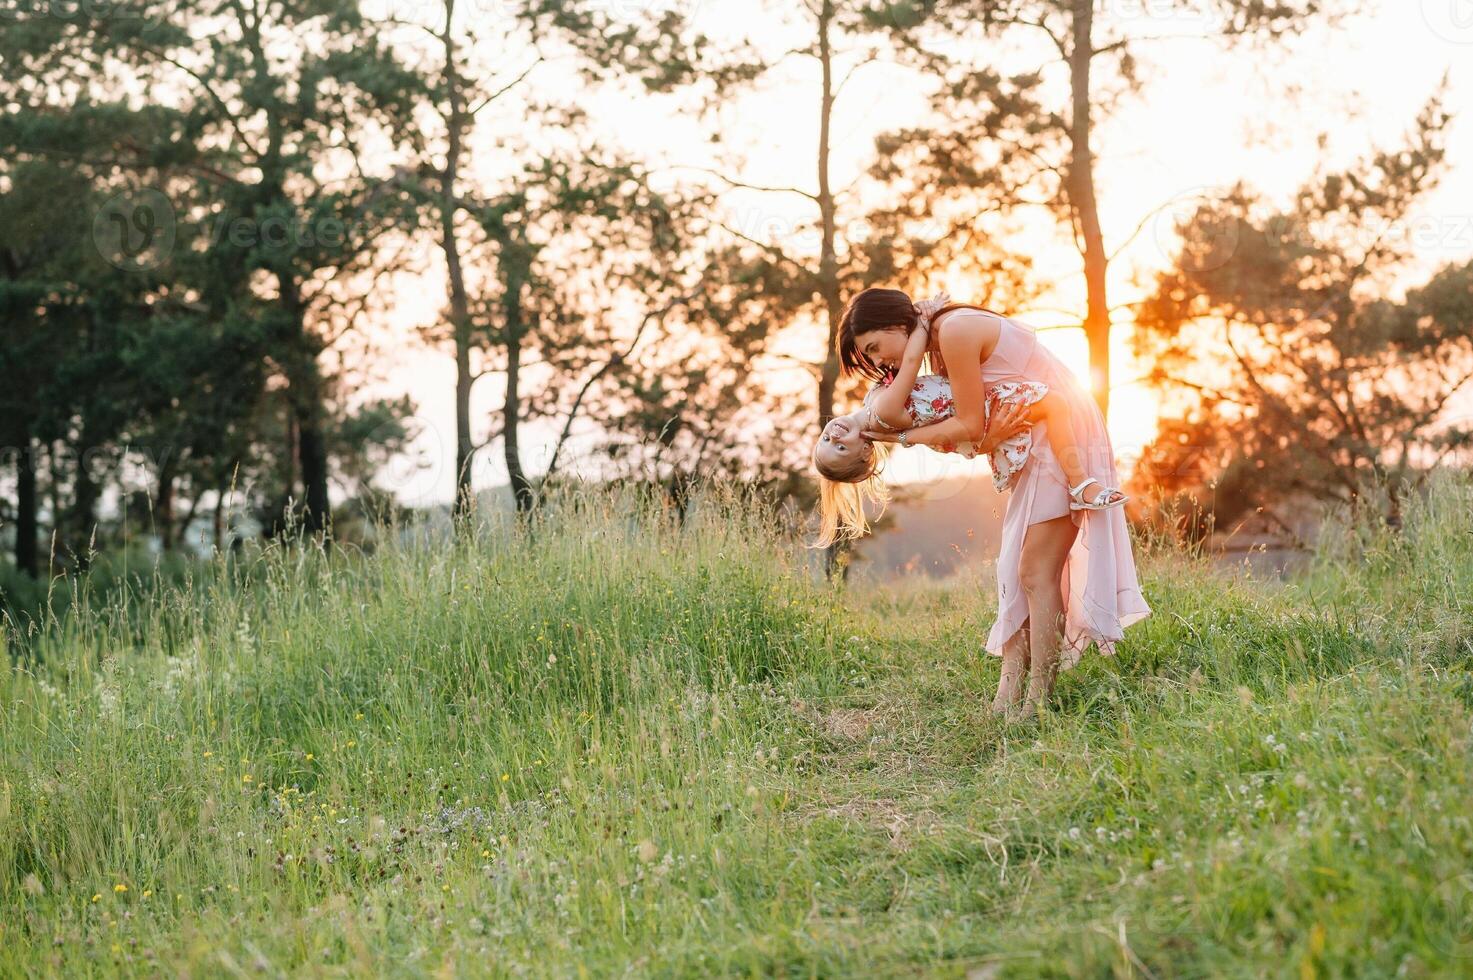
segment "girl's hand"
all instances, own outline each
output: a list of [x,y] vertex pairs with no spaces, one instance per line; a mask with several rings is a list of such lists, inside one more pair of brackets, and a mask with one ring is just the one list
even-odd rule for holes
[[903,354],[903,359],[907,361],[918,361],[923,357],[930,342],[930,332],[929,327],[919,325],[908,334],[907,344]]

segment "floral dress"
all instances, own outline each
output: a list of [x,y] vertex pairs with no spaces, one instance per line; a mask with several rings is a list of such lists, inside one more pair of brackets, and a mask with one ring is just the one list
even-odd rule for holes
[[[952,418],[956,413],[950,382],[945,376],[932,374],[918,377],[906,402],[906,410],[915,428]],[[996,490],[1000,492],[1011,490],[1016,484],[1021,470],[1028,458],[1032,444],[1031,428],[1001,442],[988,457]],[[1033,404],[1048,394],[1048,386],[1042,383],[1023,381],[1006,381],[989,385],[986,392],[985,411],[988,418],[1002,404]],[[933,448],[943,452],[955,452],[972,459],[976,454],[974,445],[964,442],[939,444]],[[884,386],[875,384],[865,398],[866,407]],[[872,420],[876,428],[899,432],[872,415]]]

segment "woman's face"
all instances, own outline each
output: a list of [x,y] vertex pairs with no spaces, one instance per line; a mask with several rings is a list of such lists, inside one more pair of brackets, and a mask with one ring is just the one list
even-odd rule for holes
[[831,419],[822,431],[814,454],[823,466],[838,466],[857,458],[865,458],[873,452],[873,445],[863,437],[857,412]]
[[902,325],[883,329],[869,331],[857,337],[857,346],[859,353],[878,367],[885,370],[896,370],[902,361],[908,338],[908,333]]

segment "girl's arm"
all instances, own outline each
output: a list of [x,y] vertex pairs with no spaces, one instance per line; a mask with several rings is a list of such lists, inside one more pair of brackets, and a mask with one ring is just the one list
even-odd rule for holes
[[929,330],[917,328],[911,331],[902,357],[902,361],[889,385],[881,388],[869,406],[877,419],[892,427],[907,428],[913,423],[906,406],[919,373],[929,341]]

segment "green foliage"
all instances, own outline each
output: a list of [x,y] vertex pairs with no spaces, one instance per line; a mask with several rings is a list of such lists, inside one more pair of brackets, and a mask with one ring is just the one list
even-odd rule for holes
[[1035,727],[1006,727],[985,711],[997,667],[979,648],[992,608],[990,582],[961,579],[846,594],[825,583],[765,508],[709,490],[692,500],[683,523],[655,495],[557,492],[539,516],[488,519],[454,542],[413,523],[382,528],[377,552],[266,547],[119,603],[93,596],[49,624],[43,657],[15,664],[0,686],[0,973],[386,972],[837,975],[1052,976],[1460,975],[1473,951],[1467,922],[1473,631],[1473,485],[1449,474],[1407,505],[1402,533],[1343,517],[1303,580],[1258,582],[1158,548],[1142,571],[1154,615],[1131,630],[1114,659],[1091,657],[1061,678],[1056,710]]
[[[1441,465],[1458,462],[1473,438],[1467,419],[1449,419],[1449,409],[1473,377],[1473,298],[1473,262],[1447,263],[1396,302],[1387,298],[1400,272],[1416,257],[1418,243],[1404,232],[1447,166],[1446,143],[1450,119],[1441,89],[1427,101],[1402,145],[1375,151],[1345,172],[1323,174],[1303,185],[1290,209],[1275,209],[1243,186],[1201,205],[1179,226],[1184,238],[1171,268],[1161,274],[1140,312],[1133,344],[1152,364],[1151,381],[1174,400],[1181,417],[1166,425],[1138,481],[1203,494],[1204,483],[1216,480],[1215,517],[1225,526],[1255,507],[1277,507],[1295,499],[1350,501],[1375,497],[1379,488],[1421,483]],[[1400,495],[1383,493],[1383,514],[1393,524],[1399,520]]]

